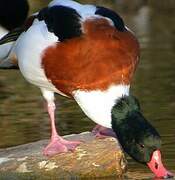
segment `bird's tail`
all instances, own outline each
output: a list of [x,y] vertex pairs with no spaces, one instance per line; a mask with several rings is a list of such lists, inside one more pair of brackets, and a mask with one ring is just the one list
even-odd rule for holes
[[23,26],[16,28],[11,31],[4,36],[0,39],[0,69],[14,69],[18,68],[18,63],[15,52],[15,46],[16,42],[19,37],[23,32],[27,31],[28,27],[29,29],[31,25],[32,25],[34,20],[37,16],[37,14],[33,14],[33,15],[29,17],[26,21]]
[[13,30],[8,33],[0,39],[0,45],[1,45],[12,42],[16,41],[21,34],[23,31],[24,33],[24,29],[22,28],[17,28]]
[[0,69],[18,69],[18,63],[15,52],[14,47],[15,42],[11,42],[6,44],[0,45]]
[[24,30],[23,28],[17,28],[13,30],[8,33],[0,39],[0,69],[14,69],[18,68],[17,63],[18,65],[14,50],[15,43],[18,38],[20,35]]

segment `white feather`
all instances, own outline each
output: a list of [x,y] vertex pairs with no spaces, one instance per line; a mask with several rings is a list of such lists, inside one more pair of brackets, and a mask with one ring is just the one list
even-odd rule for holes
[[0,27],[0,38],[1,38],[8,33],[8,30],[7,30],[1,26]]
[[43,54],[42,54],[44,49],[50,46],[54,46],[58,39],[53,33],[48,32],[46,24],[42,21],[35,20],[32,26],[25,32],[21,35],[20,36],[16,43],[15,49],[16,55],[17,53],[19,67],[22,73],[26,80],[42,89],[45,89],[49,91],[58,93],[64,95],[64,94],[57,90],[54,86],[47,78],[42,67],[41,58]]
[[50,2],[49,7],[60,5],[63,6],[71,7],[75,9],[80,9],[82,5],[80,3],[70,0],[54,0]]
[[119,98],[125,95],[129,95],[129,86],[123,85],[114,85],[105,91],[95,90],[97,91],[84,91],[78,90],[73,92],[73,95],[75,99],[86,115],[96,123],[108,128],[111,128],[111,112],[112,108],[115,104]]
[[11,50],[14,43],[15,42],[11,42],[4,44],[0,45],[0,62],[1,64],[1,60],[6,59],[10,53]]
[[78,15],[79,13],[82,19],[83,20],[84,20],[91,16],[95,14],[96,10],[96,6],[92,5],[87,5],[89,4],[83,5],[74,1],[68,0],[54,0],[49,4],[49,8],[50,7],[58,5],[66,6],[74,9],[78,12]]
[[[11,61],[10,56],[12,54],[14,42],[10,42],[5,44],[0,45],[0,68],[8,68],[14,65],[13,64]],[[1,38],[7,34],[9,32],[6,29],[1,26],[0,27],[0,38]]]

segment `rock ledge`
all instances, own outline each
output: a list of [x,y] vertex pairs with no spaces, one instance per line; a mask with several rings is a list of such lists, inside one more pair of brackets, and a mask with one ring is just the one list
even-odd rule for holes
[[99,139],[95,139],[93,135],[88,132],[78,134],[65,136],[66,139],[71,140],[80,140],[84,142],[79,146],[78,146],[74,152],[60,154],[51,158],[44,157],[42,154],[42,150],[44,146],[48,143],[48,140],[44,140],[36,142],[5,149],[0,149],[0,179],[6,177],[15,179],[15,177],[21,177],[20,179],[26,178],[26,176],[35,179],[48,179],[71,178],[85,178],[110,177],[121,176],[126,170],[126,160],[122,151],[116,139],[112,138]]

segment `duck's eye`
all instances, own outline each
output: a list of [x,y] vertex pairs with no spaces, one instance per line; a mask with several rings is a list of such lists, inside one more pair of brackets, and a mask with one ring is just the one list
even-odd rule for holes
[[140,147],[143,148],[145,147],[144,144],[139,144]]

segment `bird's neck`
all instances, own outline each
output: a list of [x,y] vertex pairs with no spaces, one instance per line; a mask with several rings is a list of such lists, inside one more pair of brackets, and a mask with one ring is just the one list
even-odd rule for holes
[[137,99],[130,95],[126,95],[122,97],[118,99],[118,100],[114,106],[113,107],[111,112],[112,116],[112,122],[110,123],[115,124],[121,125],[119,124],[127,123],[127,120],[131,118],[136,116],[136,115],[140,114],[140,106],[138,101],[137,100]]

